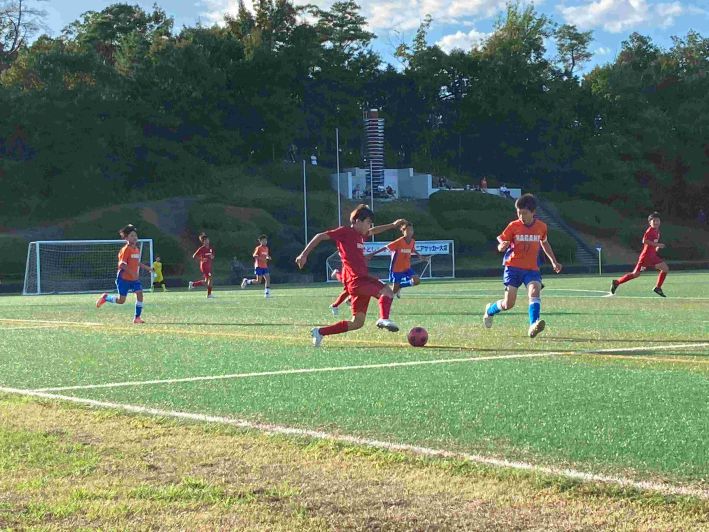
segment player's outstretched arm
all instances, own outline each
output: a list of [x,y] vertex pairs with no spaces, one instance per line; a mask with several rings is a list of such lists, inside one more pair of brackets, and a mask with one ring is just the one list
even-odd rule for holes
[[369,230],[368,235],[370,236],[382,233],[399,227],[403,224],[407,224],[407,220],[403,219],[398,219],[393,222],[389,224],[385,224],[378,226],[373,227]]
[[562,269],[562,264],[558,263],[550,244],[545,240],[540,243],[542,248],[549,259],[551,263],[553,269],[556,273],[560,273]]
[[154,271],[154,268],[153,268],[148,265],[141,263],[140,262],[140,267],[145,270],[152,272]]
[[309,255],[321,242],[326,240],[330,240],[329,234],[325,233],[317,233],[306,246],[299,256],[295,260],[296,263],[301,270],[307,262],[307,259]]

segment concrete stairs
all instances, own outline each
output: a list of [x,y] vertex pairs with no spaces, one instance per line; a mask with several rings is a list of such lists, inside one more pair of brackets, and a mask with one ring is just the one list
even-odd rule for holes
[[577,245],[576,256],[574,265],[587,268],[589,272],[593,272],[597,270],[598,264],[598,259],[597,252],[583,240],[577,232],[567,224],[561,218],[546,202],[537,198],[539,203],[536,212],[537,217],[547,224],[549,228],[566,233],[575,240]]

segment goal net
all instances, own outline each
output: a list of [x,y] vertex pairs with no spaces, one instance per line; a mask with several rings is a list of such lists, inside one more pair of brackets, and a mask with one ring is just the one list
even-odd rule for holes
[[[31,242],[28,247],[23,295],[35,295],[57,293],[102,292],[114,290],[117,270],[117,255],[126,242],[122,240],[68,240],[64,241],[43,241]],[[149,239],[140,239],[137,244],[141,251],[141,263],[151,265],[153,260],[153,241]],[[144,289],[152,287],[152,272],[140,269],[140,280]]]
[[[416,241],[416,251],[425,258],[411,257],[411,267],[421,279],[442,279],[455,277],[455,248],[453,240],[438,240],[434,241]],[[385,281],[388,281],[391,259],[391,254],[385,250],[369,260],[369,269],[371,274]],[[328,257],[326,261],[326,278],[327,282],[336,281],[330,277],[334,269],[342,270],[342,262],[338,251]],[[365,242],[364,254],[370,254],[386,246],[389,242]]]

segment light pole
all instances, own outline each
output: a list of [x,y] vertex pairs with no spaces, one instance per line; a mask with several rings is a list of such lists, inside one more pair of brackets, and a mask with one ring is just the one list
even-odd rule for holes
[[304,210],[304,233],[305,239],[304,241],[306,245],[308,242],[308,232],[307,209],[307,192],[306,169],[306,162],[307,161],[303,160],[303,188]]
[[599,275],[602,275],[602,246],[597,246],[596,249],[598,253],[598,269]]
[[340,171],[339,148],[339,128],[336,128],[336,160],[337,182],[337,196],[338,218],[338,226],[342,226],[341,213],[341,202],[340,179]]

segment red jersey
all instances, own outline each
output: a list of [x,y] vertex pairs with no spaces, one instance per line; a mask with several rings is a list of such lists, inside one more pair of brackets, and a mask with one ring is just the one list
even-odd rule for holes
[[127,281],[135,281],[139,279],[140,261],[141,252],[139,247],[126,244],[120,251],[118,255],[118,270],[121,272],[121,264],[125,265],[125,269],[122,269],[121,278]]
[[545,223],[535,218],[531,225],[527,226],[520,220],[516,220],[510,223],[501,234],[499,238],[504,241],[509,241],[511,245],[505,255],[504,264],[506,266],[528,270],[539,270],[538,259],[541,243],[547,240],[547,227]]
[[[649,244],[644,244],[643,248],[640,255],[640,261],[648,258],[652,259],[657,257],[657,249],[655,245]],[[643,241],[653,241],[657,242],[660,238],[660,232],[652,227],[648,227],[643,237]]]
[[211,265],[215,257],[214,251],[212,247],[207,247],[203,245],[195,252],[195,257],[199,259],[201,265],[202,264]]
[[343,268],[342,277],[345,284],[355,281],[356,279],[369,276],[368,265],[364,255],[364,237],[359,233],[350,227],[341,226],[336,229],[325,231],[329,238],[335,242],[343,263]]
[[262,245],[258,245],[255,249],[253,253],[254,261],[254,268],[268,268],[268,263],[267,259],[269,256],[269,250],[268,246]]
[[392,272],[405,272],[411,268],[411,257],[415,250],[415,240],[412,238],[408,244],[403,236],[398,239],[390,243],[385,247],[393,252],[390,268]]

